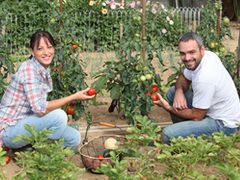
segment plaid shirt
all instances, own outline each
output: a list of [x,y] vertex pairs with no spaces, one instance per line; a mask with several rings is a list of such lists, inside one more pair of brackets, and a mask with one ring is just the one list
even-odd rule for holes
[[36,113],[45,112],[47,107],[47,95],[52,89],[52,81],[49,70],[44,68],[34,57],[22,63],[17,72],[13,76],[4,94],[0,103],[0,142],[1,140],[2,130],[9,125],[13,125],[17,123],[17,121],[24,119],[26,117]]

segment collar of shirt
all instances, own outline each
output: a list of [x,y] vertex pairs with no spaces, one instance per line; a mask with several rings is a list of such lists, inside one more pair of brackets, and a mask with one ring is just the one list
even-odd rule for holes
[[44,78],[48,78],[50,75],[50,73],[49,68],[45,69],[47,68],[43,67],[35,57],[32,57],[31,60],[36,68],[37,69],[38,69],[41,74],[41,76],[42,74]]
[[44,79],[46,79],[49,83],[50,90],[49,91],[53,90],[52,89],[52,79],[50,74],[50,70],[48,67],[47,69],[41,65],[37,59],[33,56],[30,60],[31,60],[34,65]]

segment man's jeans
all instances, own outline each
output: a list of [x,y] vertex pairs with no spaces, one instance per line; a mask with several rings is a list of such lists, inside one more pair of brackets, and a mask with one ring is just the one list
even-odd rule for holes
[[[190,135],[199,136],[203,134],[207,135],[211,135],[212,133],[217,132],[223,131],[226,135],[229,135],[236,132],[240,130],[240,127],[236,128],[231,128],[225,127],[222,121],[221,120],[213,119],[209,117],[206,116],[206,117],[199,121],[197,121],[182,119],[176,116],[172,115],[171,116],[172,120],[174,124],[170,125],[167,127],[163,129],[163,133],[162,134],[163,138],[163,142],[169,144],[172,138],[182,136],[180,137],[185,137]],[[175,87],[171,87],[167,93],[167,98],[170,105],[172,106],[175,93]],[[187,102],[189,108],[192,108],[192,102],[193,94],[190,90],[185,93],[185,95]]]
[[60,109],[56,109],[41,117],[34,115],[28,117],[20,121],[18,121],[16,125],[13,125],[8,127],[3,130],[3,144],[8,147],[13,149],[22,147],[28,144],[27,142],[23,141],[13,142],[12,139],[18,135],[30,135],[29,133],[24,127],[25,123],[35,127],[36,130],[39,131],[43,130],[45,128],[53,131],[52,132],[52,133],[48,135],[49,139],[58,139],[63,138],[64,140],[64,146],[66,147],[70,147],[74,150],[77,150],[77,147],[80,143],[80,132],[74,128],[71,127],[67,125],[67,117],[66,112]]

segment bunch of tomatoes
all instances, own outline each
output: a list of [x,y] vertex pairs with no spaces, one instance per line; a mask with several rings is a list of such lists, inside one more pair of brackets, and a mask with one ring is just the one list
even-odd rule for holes
[[159,89],[158,85],[152,85],[151,89],[149,90],[151,91],[146,91],[145,94],[149,95],[153,101],[155,101],[159,100],[159,98],[157,94],[155,93],[157,93]]

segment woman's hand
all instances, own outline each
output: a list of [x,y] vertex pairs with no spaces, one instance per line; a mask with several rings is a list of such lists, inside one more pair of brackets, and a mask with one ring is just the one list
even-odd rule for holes
[[77,100],[87,100],[91,99],[96,95],[89,96],[87,93],[87,91],[91,88],[87,88],[87,89],[79,91],[74,94],[74,99]]

